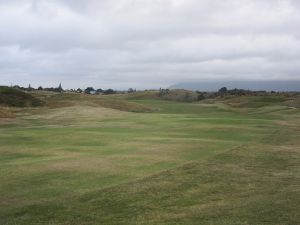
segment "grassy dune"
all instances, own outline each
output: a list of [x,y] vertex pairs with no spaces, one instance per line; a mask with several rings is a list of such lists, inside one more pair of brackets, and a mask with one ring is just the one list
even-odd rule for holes
[[29,107],[33,106],[34,107],[43,105],[43,102],[29,94],[17,89],[12,88],[3,86],[0,86],[0,105],[16,107]]
[[106,224],[169,224],[272,225],[294,225],[300,223],[300,108],[294,107],[299,97],[243,97],[215,100],[211,102],[186,103],[131,96],[91,96],[72,94],[53,95],[36,93],[36,97],[45,102],[45,106],[37,108],[24,108],[15,112],[15,118],[0,120],[0,224],[10,225],[15,224]]

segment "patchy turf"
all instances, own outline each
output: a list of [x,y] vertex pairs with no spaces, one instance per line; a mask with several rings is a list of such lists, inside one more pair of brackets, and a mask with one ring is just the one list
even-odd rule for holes
[[[8,120],[0,119],[0,224],[10,225],[15,224],[152,224],[196,224],[294,225],[300,223],[300,169],[300,110],[284,104],[292,100],[285,97],[269,101],[265,99],[257,98],[220,99],[212,102],[189,103],[143,98],[126,100],[123,96],[91,96],[76,94],[41,95],[35,94],[46,102],[46,107],[21,109],[15,113],[16,118]],[[233,106],[229,103],[238,101],[240,106]]]

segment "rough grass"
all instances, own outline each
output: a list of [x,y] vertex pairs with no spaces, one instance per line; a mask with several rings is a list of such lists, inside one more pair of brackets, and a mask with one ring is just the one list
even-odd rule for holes
[[300,98],[299,96],[290,97],[286,97],[283,95],[263,95],[261,96],[249,96],[233,97],[229,97],[223,101],[227,103],[227,104],[233,107],[248,108],[257,108],[265,106],[276,105],[283,105],[284,102]]
[[34,107],[43,105],[43,102],[40,100],[27,93],[23,92],[23,91],[8,87],[1,86],[0,89],[0,105],[16,107],[29,107],[33,106]]
[[171,90],[168,90],[168,92],[152,91],[144,91],[131,93],[127,95],[127,99],[129,100],[133,100],[150,99],[175,101],[182,102],[194,102],[198,100],[198,95],[196,92],[180,89],[175,89]]
[[[282,105],[287,99],[270,101],[251,99],[258,102],[265,101],[266,105],[252,107],[232,107],[223,99],[210,103],[186,103],[147,99],[138,99],[127,101],[119,96],[94,96],[61,94],[42,97],[48,106],[40,108],[25,109],[16,113],[17,118],[8,121],[0,120],[0,224],[10,225],[15,224],[107,224],[167,224],[274,225],[292,225],[299,224],[300,191],[300,141],[300,110]],[[146,109],[155,109],[150,113],[132,113],[128,107],[142,107]],[[111,100],[111,105],[102,104]]]
[[122,100],[114,99],[100,99],[92,102],[95,104],[95,105],[118,110],[122,111],[135,112],[151,112],[154,110],[150,108],[141,104],[126,101]]
[[68,107],[80,104],[83,105],[98,107],[102,107],[114,109],[122,111],[135,112],[151,112],[154,110],[150,108],[140,104],[132,102],[129,102],[121,98],[117,98],[113,97],[109,98],[106,96],[96,96],[83,94],[65,93],[64,94],[60,94],[52,95],[47,98],[46,99],[46,106],[50,108],[55,108]]
[[12,118],[14,117],[14,113],[13,112],[10,108],[6,107],[0,107],[0,118]]

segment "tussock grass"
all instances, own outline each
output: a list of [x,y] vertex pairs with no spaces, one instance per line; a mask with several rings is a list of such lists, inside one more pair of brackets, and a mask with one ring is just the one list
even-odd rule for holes
[[29,107],[33,106],[34,107],[43,105],[43,102],[40,100],[27,93],[24,92],[13,88],[1,86],[0,89],[0,105],[16,107]]

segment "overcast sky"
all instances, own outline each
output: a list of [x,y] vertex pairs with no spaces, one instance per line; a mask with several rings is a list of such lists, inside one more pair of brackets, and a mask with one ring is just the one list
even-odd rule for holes
[[178,82],[189,81],[262,79],[267,80],[300,80],[300,0],[128,0],[0,0],[0,84],[16,84],[38,86],[57,86],[60,82],[67,88],[92,86],[96,87],[126,89],[130,87],[137,88],[152,88],[165,87]]

